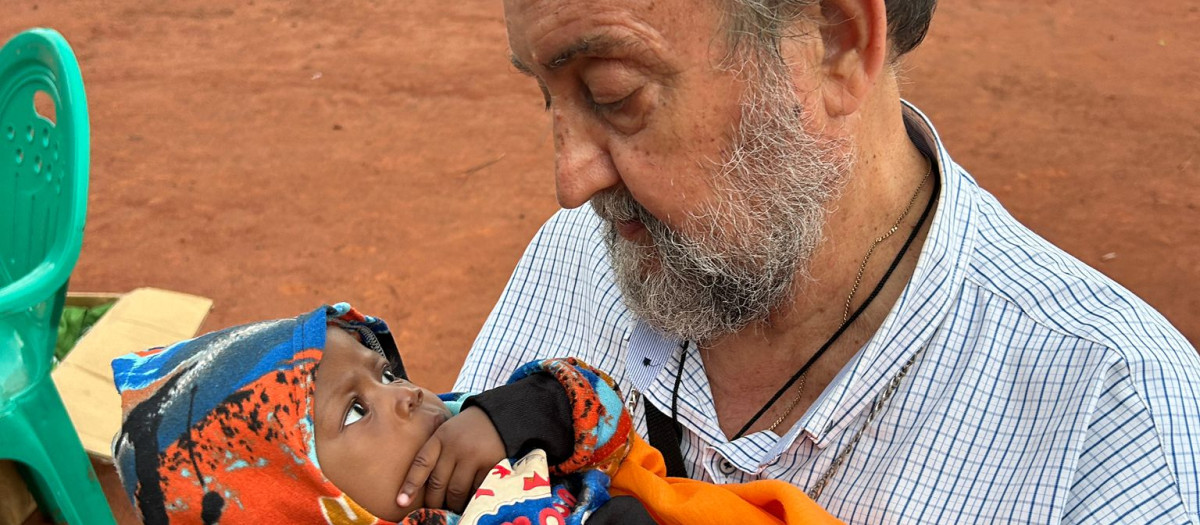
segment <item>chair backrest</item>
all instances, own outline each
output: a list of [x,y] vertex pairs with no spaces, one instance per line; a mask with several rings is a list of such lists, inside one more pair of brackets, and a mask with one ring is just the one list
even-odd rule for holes
[[[0,382],[8,375],[9,384],[0,384],[0,400],[15,387],[12,383],[31,382],[48,372],[59,310],[66,285],[81,248],[85,220],[90,148],[88,115],[82,80],[75,56],[61,35],[50,29],[33,29],[17,35],[0,49]],[[16,367],[23,368],[24,382],[13,376]]]

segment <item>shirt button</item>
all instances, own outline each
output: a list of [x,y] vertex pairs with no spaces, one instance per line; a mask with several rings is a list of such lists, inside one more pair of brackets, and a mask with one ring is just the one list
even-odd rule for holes
[[732,463],[725,459],[722,459],[718,464],[718,470],[723,474],[727,476],[732,475],[736,471],[736,467]]

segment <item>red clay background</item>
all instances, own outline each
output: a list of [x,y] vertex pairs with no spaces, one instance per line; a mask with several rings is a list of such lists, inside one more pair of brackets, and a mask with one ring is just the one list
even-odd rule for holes
[[[84,291],[120,291],[154,285],[211,297],[217,305],[203,329],[299,313],[326,301],[346,300],[393,323],[414,376],[434,389],[446,389],[523,248],[542,221],[555,210],[549,128],[536,87],[509,67],[499,1],[78,0],[4,0],[0,40],[31,26],[51,26],[64,34],[78,54],[88,90],[93,130],[92,186],[87,235],[71,288]],[[905,95],[931,116],[952,154],[1029,227],[1146,298],[1195,342],[1200,342],[1200,73],[1200,7],[1192,0],[1090,2],[981,0],[942,2],[927,42],[906,61]]]

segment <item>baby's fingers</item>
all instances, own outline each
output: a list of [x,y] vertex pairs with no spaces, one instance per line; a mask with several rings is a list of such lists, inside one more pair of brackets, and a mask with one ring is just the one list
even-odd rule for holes
[[446,508],[455,512],[455,513],[462,514],[468,502],[475,492],[477,485],[473,485],[474,478],[476,473],[473,469],[460,465],[453,472],[446,487],[445,500],[445,504]]
[[450,487],[450,483],[456,464],[456,459],[449,455],[443,454],[438,458],[437,463],[429,475],[424,488],[425,489],[423,507],[440,509],[445,508],[447,492]]
[[435,435],[429,438],[415,457],[409,468],[406,478],[396,499],[397,504],[402,508],[406,508],[413,504],[415,495],[425,484],[440,456],[442,447],[440,439]]

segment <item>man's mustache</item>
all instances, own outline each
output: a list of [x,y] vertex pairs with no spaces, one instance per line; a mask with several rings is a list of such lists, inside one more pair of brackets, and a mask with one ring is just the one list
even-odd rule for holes
[[590,203],[597,215],[611,223],[637,221],[647,225],[658,222],[657,218],[652,215],[646,208],[636,201],[628,190],[622,187],[609,189],[597,194],[590,199]]

